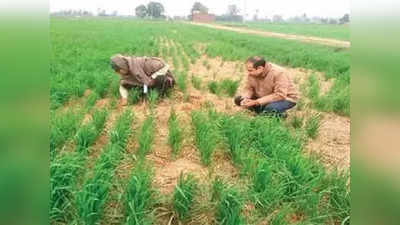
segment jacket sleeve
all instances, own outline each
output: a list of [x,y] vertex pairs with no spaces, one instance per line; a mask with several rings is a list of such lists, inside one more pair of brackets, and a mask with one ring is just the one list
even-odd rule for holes
[[288,90],[288,83],[289,85],[288,77],[282,72],[275,77],[273,92],[272,94],[262,97],[257,99],[257,102],[261,105],[265,105],[276,101],[285,100],[287,96]]
[[242,98],[252,98],[254,95],[254,87],[252,87],[249,80],[247,80],[245,87],[243,89]]

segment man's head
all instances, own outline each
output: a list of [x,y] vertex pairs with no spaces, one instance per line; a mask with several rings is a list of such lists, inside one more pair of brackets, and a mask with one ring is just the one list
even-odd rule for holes
[[110,64],[113,70],[117,73],[123,75],[127,74],[129,70],[129,68],[127,60],[121,54],[117,54],[117,55],[112,56],[110,60]]
[[249,77],[250,76],[257,76],[261,75],[264,71],[266,64],[266,60],[263,58],[258,56],[254,56],[247,59],[246,64]]

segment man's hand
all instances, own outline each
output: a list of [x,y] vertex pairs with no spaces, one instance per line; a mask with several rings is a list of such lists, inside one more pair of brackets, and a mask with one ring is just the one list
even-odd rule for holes
[[241,102],[241,106],[247,108],[252,107],[260,104],[255,100],[249,99],[245,98],[247,99],[242,100]]
[[128,105],[128,100],[125,98],[121,98],[119,104],[120,106],[124,106]]

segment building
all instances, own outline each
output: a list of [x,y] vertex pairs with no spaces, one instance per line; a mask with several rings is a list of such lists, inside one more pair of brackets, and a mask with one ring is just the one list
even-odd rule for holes
[[215,16],[214,14],[202,13],[198,11],[194,11],[192,15],[192,20],[193,22],[206,23],[210,23],[214,22],[216,17]]

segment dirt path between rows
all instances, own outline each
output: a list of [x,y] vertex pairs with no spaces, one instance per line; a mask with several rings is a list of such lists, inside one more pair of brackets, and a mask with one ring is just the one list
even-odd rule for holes
[[192,23],[187,23],[189,24],[206,27],[217,29],[227,30],[242,33],[252,34],[267,37],[273,37],[285,39],[290,40],[295,40],[303,42],[320,44],[325,45],[344,48],[348,48],[350,47],[350,43],[349,41],[345,41],[327,38],[324,38],[309,36],[290,34],[281,33],[265,31],[256,30],[244,28],[240,28],[224,26],[223,25],[211,24],[200,23],[190,22]]

